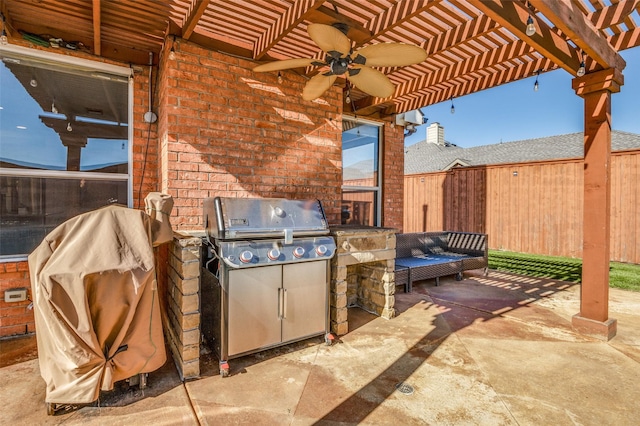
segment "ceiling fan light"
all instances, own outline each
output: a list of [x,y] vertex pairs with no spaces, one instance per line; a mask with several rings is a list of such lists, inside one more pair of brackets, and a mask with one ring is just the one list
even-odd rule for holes
[[533,36],[536,32],[534,21],[531,15],[530,14],[526,22],[526,30],[525,32],[528,37]]

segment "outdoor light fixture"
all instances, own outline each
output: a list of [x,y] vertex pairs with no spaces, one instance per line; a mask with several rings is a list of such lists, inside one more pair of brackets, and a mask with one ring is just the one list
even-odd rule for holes
[[35,88],[36,87],[38,86],[38,83],[36,79],[34,78],[32,78],[30,82],[30,85]]
[[55,100],[52,101],[51,111],[52,113],[57,114],[58,114],[58,110],[56,106],[55,105]]
[[2,45],[6,45],[8,44],[8,40],[7,33],[5,27],[6,26],[4,14],[0,13],[0,18],[2,21],[2,32],[0,38],[0,44]]
[[70,132],[73,130],[71,125],[70,122],[69,122],[66,129],[69,133]]
[[580,77],[584,76],[586,72],[585,62],[584,61],[584,57],[581,51],[581,57],[582,57],[579,68],[578,68],[577,72],[577,76]]
[[174,47],[175,41],[175,36],[174,34],[173,38],[169,54],[169,59],[171,60],[175,60],[176,55]]
[[450,110],[451,114],[454,114],[455,112],[455,107],[453,103],[453,95],[451,98],[451,106]]
[[526,35],[530,37],[536,33],[536,30],[533,18],[532,18],[530,10],[528,1],[527,0],[526,6],[529,13],[528,20],[527,18],[526,25],[526,29],[525,31]]
[[281,84],[283,83],[283,79],[280,71],[278,71],[277,77],[277,81],[280,85]]
[[536,81],[535,79],[533,90],[537,92],[539,89],[538,77],[540,72],[540,70],[537,70],[536,73]]
[[347,80],[346,84],[345,89],[346,87],[345,96],[345,101],[348,105],[349,104],[351,103],[350,92],[349,82]]
[[533,36],[536,32],[536,30],[533,19],[531,15],[528,16],[526,30],[525,32],[528,37]]

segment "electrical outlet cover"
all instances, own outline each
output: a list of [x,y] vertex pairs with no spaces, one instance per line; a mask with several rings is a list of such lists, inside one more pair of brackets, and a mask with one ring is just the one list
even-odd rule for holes
[[4,302],[19,302],[27,300],[27,288],[15,288],[13,289],[8,289],[5,291],[4,298]]

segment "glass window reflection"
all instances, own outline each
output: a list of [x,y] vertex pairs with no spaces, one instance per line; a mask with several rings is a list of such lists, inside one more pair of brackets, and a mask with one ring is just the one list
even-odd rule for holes
[[73,216],[114,203],[128,205],[130,152],[128,123],[129,111],[129,77],[106,74],[93,69],[0,50],[0,197],[0,258],[27,256],[52,229]]

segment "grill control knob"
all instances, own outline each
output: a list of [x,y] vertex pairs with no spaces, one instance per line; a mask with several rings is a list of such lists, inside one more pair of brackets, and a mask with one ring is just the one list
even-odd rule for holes
[[301,258],[304,256],[305,252],[304,248],[300,246],[297,246],[293,251],[293,255],[297,258]]
[[252,252],[247,250],[241,253],[239,257],[242,263],[250,263],[252,260],[254,256]]
[[280,256],[280,251],[276,248],[272,248],[272,249],[268,251],[267,255],[270,260],[277,260]]
[[323,256],[327,254],[328,250],[326,246],[325,245],[321,245],[316,248],[316,252],[318,256]]

